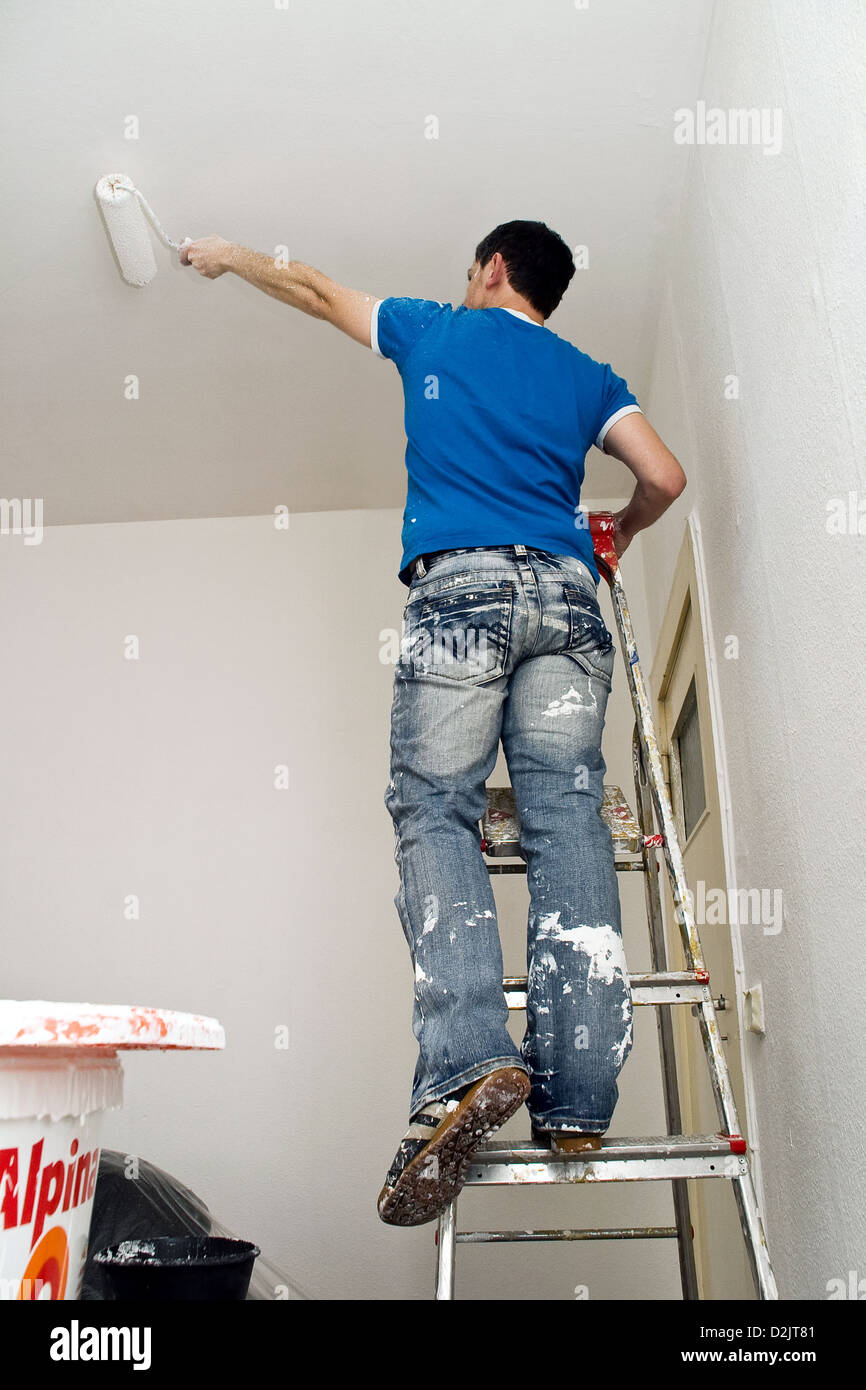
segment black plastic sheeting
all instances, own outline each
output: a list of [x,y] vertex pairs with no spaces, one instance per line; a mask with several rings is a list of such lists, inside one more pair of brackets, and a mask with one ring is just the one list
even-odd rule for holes
[[[80,1300],[103,1301],[113,1298],[100,1267],[93,1259],[99,1250],[126,1240],[149,1239],[160,1236],[210,1235],[249,1239],[216,1221],[202,1200],[178,1180],[145,1160],[110,1150],[102,1150],[94,1194],[88,1249]],[[262,1253],[254,1264],[247,1300],[277,1300],[310,1298]]]

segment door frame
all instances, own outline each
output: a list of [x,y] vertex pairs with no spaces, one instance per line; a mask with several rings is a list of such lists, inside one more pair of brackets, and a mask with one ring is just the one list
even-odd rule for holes
[[[721,836],[726,890],[729,894],[737,890],[735,829],[727,765],[723,714],[700,521],[697,509],[692,509],[687,515],[685,528],[656,642],[650,678],[650,693],[656,727],[662,728],[660,704],[665,695],[685,619],[686,604],[688,600],[699,621],[707,682],[711,721],[712,756],[718,787]],[[749,1034],[745,1016],[745,967],[740,923],[729,924],[740,1043],[740,1063],[743,1081],[744,1125],[749,1136],[750,1162],[759,1206],[765,1209],[755,1085],[746,1039]],[[680,929],[669,922],[667,908],[662,894],[662,910],[668,942]]]

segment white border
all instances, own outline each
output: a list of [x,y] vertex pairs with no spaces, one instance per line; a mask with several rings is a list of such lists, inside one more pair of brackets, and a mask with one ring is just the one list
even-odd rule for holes
[[535,320],[531,319],[528,315],[521,311],[517,311],[507,307],[508,306],[494,306],[504,309],[504,311],[509,313],[537,327],[545,327],[545,323],[539,323]]
[[603,441],[608,431],[618,420],[631,413],[643,413],[640,407],[636,404],[631,404],[623,407],[611,415],[603,425],[595,441],[596,447],[603,450]]
[[378,313],[379,307],[383,301],[379,299],[374,304],[371,311],[370,332],[370,345],[375,354],[384,359],[384,354],[380,351],[378,341]]

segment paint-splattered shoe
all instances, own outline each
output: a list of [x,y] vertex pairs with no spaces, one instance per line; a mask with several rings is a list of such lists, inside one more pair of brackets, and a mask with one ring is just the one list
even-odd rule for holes
[[530,1083],[526,1072],[517,1066],[496,1070],[455,1092],[445,1100],[429,1103],[414,1118],[397,1152],[377,1201],[378,1214],[384,1223],[412,1227],[430,1221],[458,1194],[465,1180],[465,1160],[480,1143],[507,1121],[526,1100],[530,1092]]

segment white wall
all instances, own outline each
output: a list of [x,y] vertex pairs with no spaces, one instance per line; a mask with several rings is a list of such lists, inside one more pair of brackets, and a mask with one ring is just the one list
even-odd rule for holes
[[[862,1028],[866,946],[862,927],[863,757],[864,536],[827,534],[827,506],[831,498],[866,497],[863,426],[864,292],[863,246],[854,229],[864,204],[863,95],[864,11],[859,4],[814,5],[726,0],[717,6],[701,94],[708,106],[781,108],[783,144],[775,156],[753,146],[695,145],[677,238],[672,243],[648,414],[689,474],[689,486],[665,518],[645,535],[644,558],[651,633],[655,642],[689,509],[698,513],[703,535],[734,813],[737,881],[741,887],[782,889],[786,921],[780,935],[765,935],[759,925],[741,927],[747,979],[763,981],[768,1022],[767,1039],[746,1035],[747,1061],[754,1079],[770,1250],[783,1298],[827,1298],[827,1282],[863,1267],[866,1213],[859,1159],[863,1151],[866,1072]],[[729,634],[739,639],[739,658],[726,660],[723,647]],[[739,399],[725,399],[725,377],[739,378]]]
[[[317,1298],[430,1298],[434,1264],[433,1226],[404,1231],[381,1224],[375,1200],[406,1124],[416,1045],[411,1032],[411,967],[393,901],[397,885],[391,821],[385,808],[392,667],[379,661],[381,631],[399,628],[405,591],[396,578],[400,513],[388,510],[295,515],[286,534],[264,517],[49,528],[37,547],[7,535],[0,547],[4,791],[0,803],[2,914],[16,936],[14,958],[5,964],[3,992],[11,997],[140,1003],[216,1015],[227,1029],[224,1054],[127,1055],[125,1108],[108,1116],[104,1145],[149,1159],[187,1183],[228,1227],[251,1239],[297,1284]],[[576,1284],[588,1285],[590,1299],[678,1296],[675,1246],[657,1242],[459,1248],[459,1297],[573,1299]],[[461,1200],[461,1225],[671,1224],[670,1188],[664,1184],[628,1184],[597,1191],[472,1191]],[[653,1011],[640,1008],[611,1133],[658,1133],[664,1126]],[[632,716],[620,662],[610,705],[605,750],[609,780],[629,789]],[[496,881],[507,972],[524,973],[525,879]],[[649,969],[641,877],[620,875],[630,968]],[[638,543],[625,559],[626,583],[641,574]],[[276,764],[289,766],[289,792],[272,789]],[[122,646],[130,633],[140,640],[140,660],[125,661]],[[140,921],[124,920],[128,894],[141,897]],[[289,1050],[274,1049],[274,1031],[282,1023],[290,1029]],[[508,1125],[515,1137],[529,1137],[525,1110]],[[634,593],[637,632],[646,628],[642,596]]]
[[[122,281],[93,191],[100,175],[128,172],[172,240],[216,234],[273,256],[281,248],[344,284],[378,297],[412,295],[462,302],[473,248],[495,225],[512,218],[540,218],[590,255],[553,320],[555,330],[619,369],[636,392],[648,381],[658,301],[655,265],[673,224],[684,169],[668,137],[670,94],[692,99],[713,0],[559,3],[372,0],[150,0],[142,5],[105,0],[3,0],[0,54],[0,124],[16,136],[4,142],[3,297],[3,496],[44,496],[51,525],[262,514],[280,497],[296,512],[402,505],[401,384],[393,365],[227,273],[213,282],[184,267],[152,232],[157,277],[143,290]],[[137,377],[139,397],[128,400],[128,376]]]

